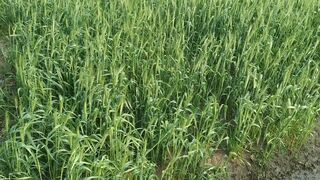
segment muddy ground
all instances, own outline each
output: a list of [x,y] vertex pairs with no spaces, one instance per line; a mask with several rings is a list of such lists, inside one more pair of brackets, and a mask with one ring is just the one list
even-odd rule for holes
[[315,131],[313,135],[310,139],[302,148],[296,155],[278,154],[275,160],[270,163],[266,172],[267,177],[271,177],[268,179],[293,179],[298,180],[302,179],[315,180],[320,180],[320,120],[318,120],[315,127]]
[[320,118],[316,124],[313,136],[307,142],[298,152],[294,153],[284,152],[280,152],[276,153],[276,157],[268,163],[266,167],[262,169],[262,168],[257,165],[253,162],[246,163],[242,163],[241,165],[236,164],[233,162],[228,162],[229,179],[236,179],[234,180],[243,179],[253,179],[251,180],[260,179],[275,179],[283,180],[281,179],[296,180],[320,180]]

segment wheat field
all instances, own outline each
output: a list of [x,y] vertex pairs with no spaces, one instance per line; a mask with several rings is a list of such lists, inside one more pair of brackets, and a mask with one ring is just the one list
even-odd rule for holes
[[205,179],[228,178],[230,174],[225,166],[207,161],[221,151],[231,159],[237,159],[248,153],[257,156],[262,164],[267,163],[278,149],[290,150],[298,148],[311,136],[314,123],[320,114],[320,0],[289,0],[283,1],[269,0],[178,0],[38,0],[1,0],[0,5],[0,24],[8,33],[10,41],[8,62],[11,66],[16,85],[13,98],[8,98],[7,92],[1,86],[0,103],[3,125],[3,134],[0,140],[0,177],[4,179],[144,179]]

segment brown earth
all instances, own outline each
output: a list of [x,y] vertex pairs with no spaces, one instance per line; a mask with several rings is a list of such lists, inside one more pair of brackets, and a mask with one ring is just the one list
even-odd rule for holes
[[307,143],[302,147],[298,153],[289,155],[284,153],[279,153],[276,157],[268,166],[266,173],[268,179],[312,179],[316,180],[320,179],[320,120],[318,120],[316,124],[314,133]]
[[275,157],[271,161],[267,163],[266,167],[262,168],[256,163],[253,158],[247,155],[241,163],[237,160],[228,161],[227,167],[229,174],[229,179],[235,180],[250,179],[254,180],[257,179],[279,179],[308,180],[320,180],[320,118],[316,123],[313,135],[303,147],[297,152],[280,152],[276,153]]

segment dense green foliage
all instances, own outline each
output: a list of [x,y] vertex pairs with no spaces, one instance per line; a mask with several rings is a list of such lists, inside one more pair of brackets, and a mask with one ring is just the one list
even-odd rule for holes
[[161,169],[162,177],[168,179],[205,179],[217,177],[223,170],[205,162],[220,148],[231,156],[240,156],[244,151],[252,153],[260,151],[263,158],[270,157],[277,148],[297,148],[310,134],[320,108],[320,2],[316,0],[290,0],[284,1],[268,0],[180,0],[41,0],[1,0],[1,20],[11,24],[12,51],[10,60],[15,66],[17,86],[16,111],[15,116],[7,116],[5,133],[0,142],[0,176],[9,178],[54,179],[110,178],[121,179],[131,178],[138,179],[158,178]]

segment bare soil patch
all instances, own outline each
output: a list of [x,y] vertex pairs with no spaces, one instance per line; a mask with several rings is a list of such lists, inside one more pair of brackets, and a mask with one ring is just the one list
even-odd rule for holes
[[229,179],[235,180],[242,179],[274,179],[311,180],[316,180],[320,179],[320,119],[316,123],[314,133],[307,143],[297,152],[280,152],[276,153],[275,157],[263,168],[259,167],[256,161],[255,161],[249,156],[245,157],[243,162],[235,161],[229,161],[228,164]]
[[250,179],[254,180],[259,179],[274,179],[311,180],[316,180],[320,179],[320,119],[316,122],[313,135],[303,147],[296,152],[289,152],[283,151],[276,153],[274,158],[263,167],[258,164],[258,158],[253,155],[249,153],[245,153],[240,157],[233,159],[228,158],[226,152],[222,151],[218,151],[205,163],[215,166],[226,166],[227,171],[228,175],[227,179],[235,180]]
[[318,120],[315,127],[315,131],[313,135],[310,139],[301,149],[298,153],[292,154],[286,154],[282,153],[277,154],[275,160],[271,162],[268,166],[266,173],[266,177],[269,179],[320,179],[320,120]]

